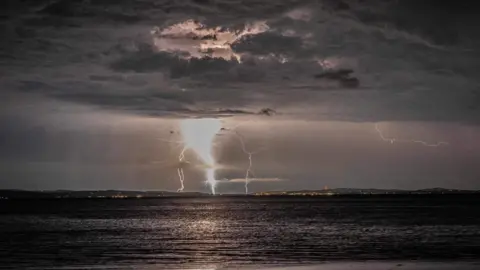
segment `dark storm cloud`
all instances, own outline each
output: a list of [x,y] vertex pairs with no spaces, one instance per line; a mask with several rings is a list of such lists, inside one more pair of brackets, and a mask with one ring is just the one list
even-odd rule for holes
[[161,71],[169,73],[171,78],[177,78],[193,76],[205,73],[226,70],[230,69],[237,62],[229,61],[224,59],[207,57],[199,59],[186,60],[169,53],[155,53],[151,52],[141,52],[133,54],[117,60],[111,64],[111,68],[116,71],[152,72],[156,72]]
[[335,70],[330,70],[314,75],[314,77],[318,79],[325,80],[335,81],[343,88],[349,89],[354,88],[358,88],[358,87],[360,83],[359,81],[356,77],[352,77],[353,70],[349,69],[339,69]]
[[[232,3],[220,1],[215,3],[190,1],[179,3],[152,1],[7,1],[2,10],[1,30],[2,34],[0,64],[9,83],[17,83],[19,91],[45,92],[48,96],[120,109],[159,110],[190,109],[186,105],[199,107],[212,106],[212,111],[221,104],[241,108],[250,105],[257,107],[276,106],[287,114],[292,108],[303,107],[310,117],[324,119],[332,117],[341,120],[460,120],[477,121],[479,84],[478,77],[478,41],[474,13],[463,7],[448,8],[444,6],[421,3],[389,1],[292,1],[273,4],[261,1]],[[324,71],[350,68],[356,75],[334,81],[313,78]],[[323,108],[314,103],[349,109],[343,112],[325,114]],[[123,76],[132,72],[143,77],[135,82]],[[311,104],[307,106],[299,96],[306,96]],[[143,108],[141,99],[148,104]],[[75,86],[66,85],[66,80]],[[172,101],[179,103],[172,107]]]
[[276,54],[282,54],[288,56],[295,56],[297,52],[302,50],[303,43],[302,39],[298,37],[294,37],[284,36],[278,33],[271,32],[267,32],[253,36],[247,37],[233,46],[234,50],[240,52],[247,52],[253,54],[263,55]]

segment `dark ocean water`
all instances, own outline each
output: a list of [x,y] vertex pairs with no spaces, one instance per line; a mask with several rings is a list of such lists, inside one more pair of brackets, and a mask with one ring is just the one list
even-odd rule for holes
[[175,198],[120,200],[78,200],[0,201],[0,267],[11,267],[21,269],[32,267],[40,268],[130,266],[155,265],[156,269],[226,267],[236,267],[311,264],[326,262],[377,260],[392,261],[396,260],[445,261],[470,261],[480,259],[480,198],[476,196],[453,196],[419,197],[365,198],[233,197]]

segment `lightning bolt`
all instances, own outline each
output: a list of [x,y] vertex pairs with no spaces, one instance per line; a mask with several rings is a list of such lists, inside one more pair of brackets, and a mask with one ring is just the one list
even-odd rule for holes
[[435,143],[430,143],[425,141],[419,140],[409,140],[393,138],[389,138],[385,137],[381,129],[380,128],[378,123],[375,123],[375,129],[378,134],[383,141],[389,142],[392,144],[396,142],[401,143],[414,143],[421,144],[427,147],[438,147],[442,145],[449,145],[449,142],[439,141]]
[[[180,188],[177,189],[177,192],[183,192],[185,187],[184,184],[185,177],[183,167],[184,164],[189,163],[189,162],[185,160],[185,152],[187,148],[188,147],[184,146],[181,151],[178,158],[179,163],[178,164],[177,169],[177,173],[180,183]],[[157,140],[167,143],[171,144],[175,144],[179,146],[185,143],[183,141],[173,140],[168,140],[161,138],[157,138]],[[161,164],[166,163],[169,161],[156,161],[155,164]]]
[[183,166],[182,167],[185,157],[185,155],[184,154],[186,150],[186,147],[184,147],[180,153],[179,158],[179,168],[178,166],[177,171],[179,178],[180,184],[180,188],[176,191],[179,192],[183,192],[184,188],[184,179],[185,179],[184,175]]
[[247,196],[248,192],[248,186],[250,178],[250,175],[253,175],[255,178],[255,175],[252,169],[253,165],[252,156],[266,149],[264,147],[256,151],[252,152],[247,150],[244,137],[236,130],[234,130],[235,133],[240,142],[242,150],[247,156],[248,158],[249,164],[246,171],[245,176],[245,193]]
[[240,142],[241,148],[244,154],[247,155],[248,161],[248,166],[245,173],[245,184],[244,186],[245,190],[245,194],[248,195],[249,191],[248,187],[249,183],[249,180],[253,180],[250,176],[256,177],[254,172],[252,168],[253,168],[253,155],[254,155],[266,149],[266,147],[262,147],[256,151],[251,151],[247,150],[247,149],[244,136],[240,133],[237,129],[241,126],[252,121],[253,120],[246,120],[248,121],[238,123],[238,124],[232,127],[228,128],[224,128],[224,130],[233,131],[236,136]]
[[245,194],[248,194],[248,186],[249,176],[251,172],[252,168],[252,157],[253,153],[248,151],[246,148],[246,147],[243,136],[237,131],[235,129],[235,133],[240,142],[242,150],[248,157],[249,164],[245,175]]
[[184,189],[184,175],[183,168],[177,168],[177,171],[179,178],[181,186],[178,190],[177,188],[177,192],[182,192]]

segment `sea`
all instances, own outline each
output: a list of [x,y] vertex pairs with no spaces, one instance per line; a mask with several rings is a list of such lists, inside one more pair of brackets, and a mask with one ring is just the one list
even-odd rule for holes
[[264,269],[447,269],[480,269],[480,197],[476,195],[461,195],[425,196],[308,197],[283,196],[275,197],[236,196],[168,197],[149,199],[92,199],[6,200],[0,201],[0,269]]

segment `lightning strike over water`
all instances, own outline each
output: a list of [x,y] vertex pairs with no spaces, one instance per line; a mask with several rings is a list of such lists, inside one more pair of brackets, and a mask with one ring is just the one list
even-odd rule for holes
[[[210,186],[212,194],[216,194],[215,190],[217,182],[215,178],[215,169],[216,163],[212,153],[213,139],[214,141],[215,135],[221,130],[221,121],[218,119],[186,119],[181,122],[181,132],[185,146],[179,158],[182,162],[184,159],[184,151],[187,149],[192,149],[205,164],[207,166],[206,173],[206,183]],[[179,175],[182,186],[180,190],[183,190],[183,182],[184,178],[183,173],[183,169]]]
[[184,176],[183,165],[185,157],[184,152],[185,154],[186,148],[187,147],[184,147],[181,152],[179,156],[179,163],[180,163],[178,168],[177,169],[178,174],[181,186],[177,191],[178,192],[182,192],[184,189]]
[[181,187],[176,191],[178,192],[182,192],[184,189],[184,175],[183,168],[178,168],[177,170],[179,178],[181,185]]
[[409,140],[393,138],[389,138],[385,137],[381,129],[380,128],[378,123],[376,123],[375,126],[375,128],[380,137],[383,141],[389,142],[392,144],[396,142],[401,143],[416,143],[421,144],[428,147],[438,147],[442,145],[447,145],[450,143],[442,141],[441,141],[434,143],[430,143],[425,141],[419,140]]
[[211,167],[206,169],[206,176],[207,180],[206,181],[209,186],[210,186],[211,192],[214,196],[216,193],[216,187],[217,181],[215,178],[215,168]]
[[254,173],[252,169],[253,164],[252,160],[252,156],[257,153],[265,149],[260,149],[254,152],[251,152],[246,149],[245,141],[243,137],[239,132],[235,130],[235,133],[241,144],[242,151],[248,156],[249,163],[248,167],[246,171],[245,178],[245,194],[248,194],[248,186],[250,178],[250,174],[251,174],[255,177]]

